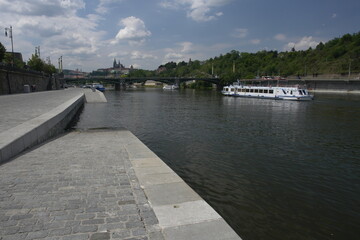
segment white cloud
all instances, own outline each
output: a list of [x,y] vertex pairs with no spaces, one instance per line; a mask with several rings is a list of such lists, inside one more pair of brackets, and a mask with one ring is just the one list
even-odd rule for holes
[[114,52],[110,52],[112,53],[108,54],[108,57],[113,57],[117,58],[122,57],[127,57],[130,53],[126,51],[116,51]]
[[306,50],[311,47],[313,48],[317,46],[320,43],[316,41],[315,41],[312,36],[306,37],[307,36],[303,37],[303,38],[296,42],[290,42],[284,46],[284,50],[291,50],[294,46],[295,48],[295,50]]
[[161,1],[159,5],[164,8],[168,9],[172,9],[175,10],[179,8],[179,4],[177,2],[169,1]]
[[196,57],[196,53],[199,47],[202,47],[200,46],[195,46],[192,42],[186,41],[184,42],[175,43],[175,47],[173,48],[168,48],[164,49],[163,62],[175,61],[176,62],[182,61],[186,61],[190,58]]
[[145,40],[145,38],[151,35],[151,32],[146,29],[145,24],[142,20],[133,16],[122,19],[120,22],[120,26],[121,24],[124,28],[120,29],[113,42],[111,43],[116,43],[122,40],[129,40],[129,43],[133,45],[140,44],[142,44]]
[[285,41],[287,38],[285,34],[278,33],[280,34],[276,34],[274,37],[274,39],[281,41]]
[[336,18],[337,16],[336,12],[335,14],[334,12],[332,15],[332,18]]
[[141,67],[141,65],[139,64],[138,64],[135,63],[130,65],[133,66],[133,68],[138,69],[142,68]]
[[32,16],[55,16],[67,14],[71,14],[85,7],[85,4],[83,0],[56,0],[58,1],[50,0],[0,0],[0,8],[2,13],[8,13],[10,12],[14,14],[18,14]]
[[157,59],[157,57],[150,54],[145,53],[138,51],[133,51],[132,53],[131,51],[131,55],[130,58],[134,60],[145,59]]
[[248,34],[248,29],[244,28],[237,28],[237,30],[236,28],[232,34],[233,37],[238,38],[245,38]]
[[108,11],[111,4],[113,4],[118,3],[123,1],[121,0],[99,0],[99,3],[96,9],[95,10],[97,13],[102,14],[106,14]]
[[212,15],[206,15],[210,12],[210,8],[204,5],[204,6],[197,7],[187,12],[187,16],[198,22],[203,22],[210,21],[216,18]]
[[255,45],[260,44],[261,40],[259,39],[252,39],[250,42]]
[[103,38],[106,32],[97,30],[100,19],[98,15],[90,15],[83,17],[78,17],[78,11],[85,8],[85,4],[83,0],[0,0],[0,7],[1,11],[0,26],[7,26],[12,25],[15,43],[14,50],[22,52],[24,60],[28,59],[34,51],[34,46],[41,46],[41,57],[44,58],[49,56],[55,64],[58,57],[64,56],[64,67],[71,67],[67,64],[78,62],[77,66],[83,61],[88,61],[90,57],[97,56],[99,50],[103,43]]
[[172,1],[166,0],[161,2],[160,6],[164,8],[171,9],[179,9],[183,7],[187,12],[187,16],[195,21],[200,22],[204,22],[213,20],[223,15],[223,13],[222,12],[212,13],[212,9],[220,7],[225,5],[232,1],[233,0],[176,0]]
[[94,14],[88,14],[87,17],[91,22],[98,22],[102,20],[104,20],[106,19],[102,17],[102,16]]
[[193,50],[193,43],[189,42],[183,42],[178,44],[183,48],[180,51],[183,53],[191,53]]
[[146,41],[145,39],[136,39],[134,40],[129,40],[128,43],[129,45],[135,47],[139,47],[144,45]]
[[173,52],[169,52],[171,53],[167,53],[164,58],[165,60],[165,62],[171,61],[175,61],[176,62],[181,60],[185,58],[184,57],[182,54]]

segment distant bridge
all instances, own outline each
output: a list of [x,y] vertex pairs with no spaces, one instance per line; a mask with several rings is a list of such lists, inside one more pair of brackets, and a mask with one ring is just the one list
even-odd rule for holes
[[220,80],[221,79],[212,77],[204,78],[182,77],[123,77],[119,78],[101,77],[90,77],[86,78],[63,78],[63,79],[67,84],[72,83],[83,83],[83,84],[96,82],[107,83],[125,85],[123,84],[143,83],[149,80],[157,81],[160,82],[168,84],[179,84],[185,82],[194,80],[201,81],[209,82],[218,85],[220,85]]

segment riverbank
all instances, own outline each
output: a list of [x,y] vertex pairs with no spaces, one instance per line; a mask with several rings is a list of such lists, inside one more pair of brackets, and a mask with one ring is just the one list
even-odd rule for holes
[[[219,214],[196,193],[156,155],[128,130],[117,128],[98,128],[94,129],[80,129],[62,134],[35,147],[31,144],[23,149],[11,146],[13,155],[2,158],[3,162],[0,166],[0,217],[0,233],[2,240],[13,239],[148,239],[240,239]],[[35,138],[39,137],[39,131],[48,132],[43,127],[64,129],[58,124],[51,124],[61,115],[74,104],[80,108],[83,104],[97,106],[104,104],[104,99],[102,93],[84,89],[70,89],[61,91],[2,96],[0,103],[5,113],[0,120],[1,139],[16,132],[21,132],[16,140],[2,146],[24,143],[29,134]],[[23,131],[25,125],[38,131],[27,133]],[[30,103],[36,104],[36,108],[32,107]],[[53,110],[59,110],[56,114]]]

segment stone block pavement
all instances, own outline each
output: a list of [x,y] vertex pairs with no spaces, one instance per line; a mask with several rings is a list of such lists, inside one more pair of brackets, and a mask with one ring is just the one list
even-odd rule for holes
[[164,239],[158,225],[158,221],[143,191],[140,186],[130,162],[125,148],[126,138],[121,137],[122,131],[89,131],[87,132],[73,132],[56,139],[18,157],[14,160],[0,166],[0,240],[21,239],[57,239],[61,240],[86,239]]

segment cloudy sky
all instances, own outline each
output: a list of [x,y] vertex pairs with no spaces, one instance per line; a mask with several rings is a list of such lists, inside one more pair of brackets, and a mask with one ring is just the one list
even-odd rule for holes
[[360,0],[187,0],[0,0],[0,40],[7,50],[11,52],[11,41],[4,33],[6,27],[13,26],[14,51],[22,52],[24,60],[28,60],[35,51],[35,47],[40,46],[41,58],[46,59],[48,56],[57,68],[58,57],[63,56],[63,64],[66,69],[80,69],[87,71],[112,66],[114,57],[127,67],[132,66],[152,70],[164,63],[172,61],[204,60],[234,50],[242,52],[255,52],[261,50],[273,50],[284,51],[294,47],[298,50],[316,46],[320,41],[324,42],[347,33],[355,33],[360,31]]

